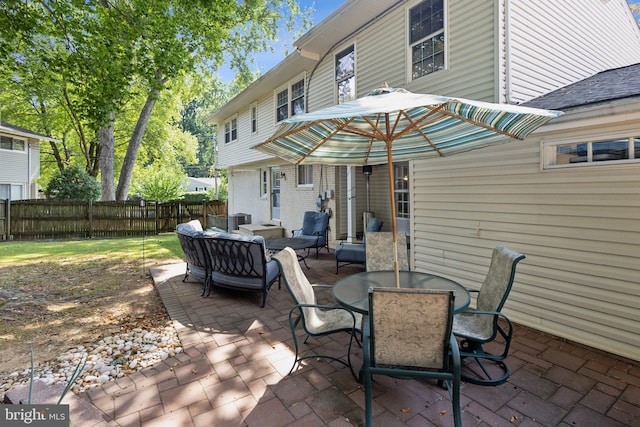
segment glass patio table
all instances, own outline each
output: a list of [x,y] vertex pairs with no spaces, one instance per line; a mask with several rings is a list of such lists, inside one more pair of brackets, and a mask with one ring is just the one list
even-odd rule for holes
[[[336,281],[333,287],[333,294],[339,304],[353,311],[368,315],[368,289],[375,287],[395,287],[394,271],[369,271],[350,275]],[[470,295],[467,289],[455,281],[433,274],[411,271],[399,271],[400,288],[426,289],[449,290],[454,291],[454,312],[459,313],[470,305]]]

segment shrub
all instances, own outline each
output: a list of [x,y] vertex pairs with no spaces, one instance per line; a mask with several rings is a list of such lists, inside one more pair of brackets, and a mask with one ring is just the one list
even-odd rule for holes
[[77,166],[72,166],[56,173],[46,186],[45,193],[48,197],[54,197],[60,199],[67,199],[88,201],[98,200],[101,194],[101,188],[100,184],[95,178],[91,176],[84,170]]

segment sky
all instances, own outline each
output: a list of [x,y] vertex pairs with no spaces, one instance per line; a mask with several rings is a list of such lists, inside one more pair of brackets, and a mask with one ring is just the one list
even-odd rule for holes
[[[281,45],[276,47],[277,53],[264,53],[256,55],[255,60],[259,70],[262,74],[264,74],[284,59],[286,50],[292,51],[294,40],[290,35],[284,33],[279,37]],[[297,0],[302,10],[312,6],[315,11],[312,16],[313,26],[320,22],[347,0]],[[234,72],[223,66],[218,72],[222,80],[226,82],[233,80]]]

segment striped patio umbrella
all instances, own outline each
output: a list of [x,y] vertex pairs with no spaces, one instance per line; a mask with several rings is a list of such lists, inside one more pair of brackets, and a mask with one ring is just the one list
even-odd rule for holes
[[392,227],[395,237],[396,231],[396,213],[394,200],[393,162],[448,156],[511,141],[523,139],[536,129],[562,113],[558,112],[433,95],[412,93],[404,89],[390,88],[385,86],[355,100],[309,113],[294,116],[284,121],[272,137],[252,148],[295,164],[360,165],[388,164]]

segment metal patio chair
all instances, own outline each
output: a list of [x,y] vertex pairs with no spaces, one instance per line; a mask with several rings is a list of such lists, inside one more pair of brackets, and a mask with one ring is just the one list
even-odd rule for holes
[[371,288],[369,292],[369,314],[363,337],[364,361],[362,370],[365,388],[365,412],[366,426],[372,426],[372,375],[384,375],[402,378],[429,378],[437,380],[439,384],[445,383],[448,388],[453,408],[454,426],[461,426],[460,393],[460,382],[461,368],[457,342],[452,333],[454,299],[452,291],[396,288]]
[[[501,311],[506,301],[514,281],[516,266],[526,256],[501,245],[494,249],[489,269],[480,290],[469,290],[477,293],[476,309],[468,309],[454,317],[453,333],[460,339],[460,354],[463,359],[468,358],[473,360],[465,361],[474,363],[464,363],[462,379],[466,382],[482,385],[498,385],[504,383],[510,375],[510,371],[504,360],[508,354],[512,337],[513,329],[511,322]],[[494,342],[499,335],[502,339],[500,346],[503,350],[498,353],[489,352],[482,346]]]
[[[358,379],[352,367],[350,355],[354,338],[359,345],[356,333],[361,333],[358,327],[362,321],[362,315],[351,311],[341,306],[323,305],[317,303],[314,287],[319,285],[311,285],[300,266],[295,251],[290,248],[286,248],[273,257],[279,263],[281,276],[295,303],[289,313],[289,323],[295,347],[295,359],[289,375],[301,361],[312,358],[327,358],[338,362],[348,367],[356,380]],[[296,329],[300,321],[307,335],[305,343],[310,335],[314,337],[324,336],[340,332],[348,332],[350,336],[347,352],[347,361],[330,355],[324,355],[314,354],[301,356]]]

